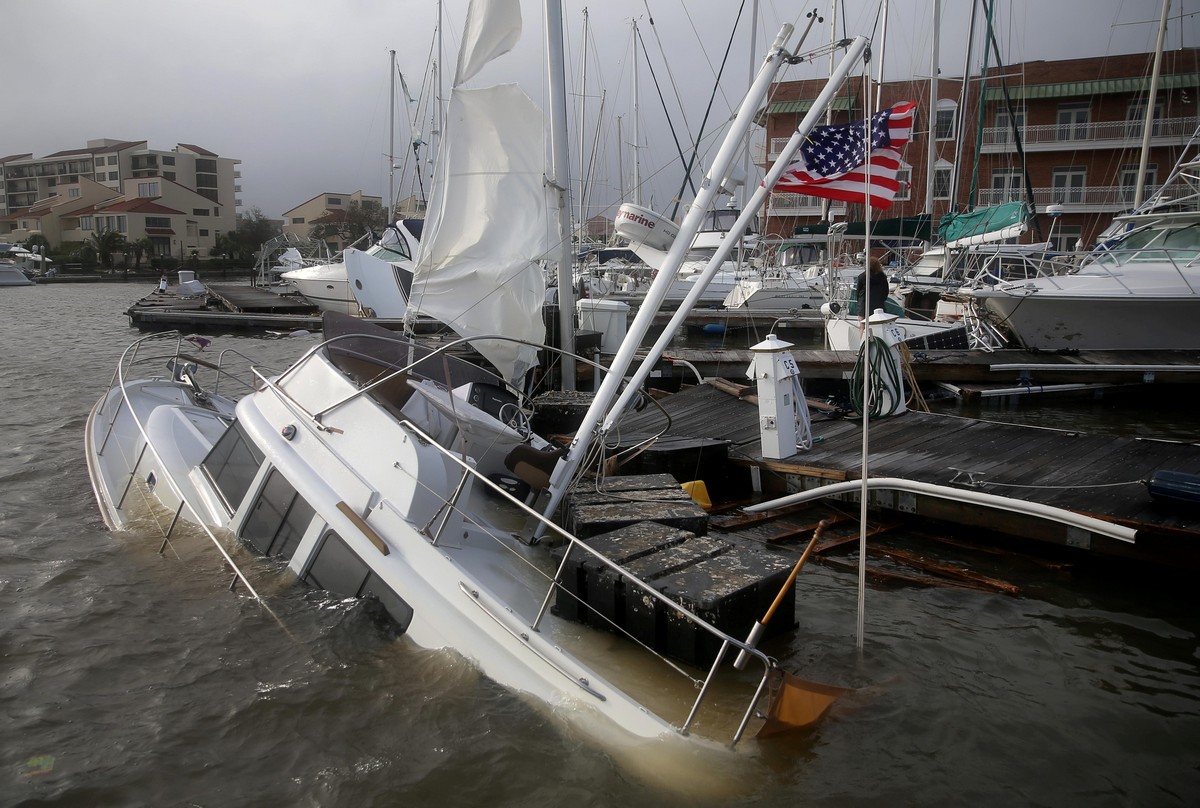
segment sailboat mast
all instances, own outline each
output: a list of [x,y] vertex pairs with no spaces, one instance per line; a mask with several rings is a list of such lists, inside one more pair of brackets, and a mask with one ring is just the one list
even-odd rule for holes
[[633,149],[634,153],[632,191],[632,203],[641,206],[640,146],[639,81],[637,45],[639,41],[637,31],[637,22],[635,18],[632,22],[633,38],[632,42],[633,64],[632,76],[633,86]]
[[1145,188],[1145,179],[1149,154],[1154,112],[1167,24],[1171,0],[1163,0],[1161,16],[1156,46],[1155,56],[1145,115],[1138,174],[1136,180],[1133,207],[1137,208],[1142,204]]
[[589,21],[589,12],[585,6],[582,11],[583,15],[583,32],[581,48],[578,131],[579,180],[580,184],[578,203],[578,215],[577,222],[580,229],[581,239],[586,222],[584,181],[587,174],[585,168],[586,154],[585,141],[587,85],[587,60]]
[[395,124],[395,99],[396,55],[395,50],[389,50],[390,60],[390,92],[389,115],[389,151],[388,155],[389,173],[389,191],[386,224],[392,224],[395,218]]
[[575,390],[576,364],[574,360],[574,307],[570,198],[570,176],[568,160],[566,89],[561,0],[545,0],[546,49],[551,117],[551,184],[558,198],[559,242],[557,274],[561,360],[562,389],[569,391]]
[[931,58],[928,118],[927,152],[926,163],[926,188],[924,212],[931,216],[930,226],[932,227],[932,217],[937,154],[936,133],[939,65],[941,0],[934,0],[933,8]]

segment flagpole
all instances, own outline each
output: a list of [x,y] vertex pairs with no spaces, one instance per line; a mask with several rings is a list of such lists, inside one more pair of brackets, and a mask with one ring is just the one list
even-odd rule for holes
[[[871,336],[869,320],[872,311],[871,288],[871,177],[872,113],[868,106],[863,123],[865,128],[866,158],[864,165],[866,188],[864,211],[864,230],[865,236],[864,259],[864,312],[859,312],[864,326],[861,336],[863,364],[863,386],[862,397],[863,407],[861,464],[860,521],[857,620],[857,647],[861,657],[864,648],[867,533],[867,518],[869,491],[867,485],[869,473],[869,435],[871,376]],[[871,99],[869,70],[863,70],[864,98]]]

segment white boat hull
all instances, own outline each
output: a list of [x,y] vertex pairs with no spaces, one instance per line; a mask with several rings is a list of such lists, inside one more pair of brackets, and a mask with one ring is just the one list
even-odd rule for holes
[[981,301],[993,318],[1008,329],[1023,348],[1045,350],[1200,350],[1200,331],[1195,327],[1200,320],[1200,296],[1165,298],[1126,295],[1106,297],[1029,294],[1025,296],[1014,296],[996,292],[974,292],[974,296]]

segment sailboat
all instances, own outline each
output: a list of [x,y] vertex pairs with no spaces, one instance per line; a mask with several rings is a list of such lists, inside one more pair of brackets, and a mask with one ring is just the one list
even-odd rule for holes
[[[763,703],[780,704],[782,670],[765,652],[689,608],[640,580],[632,571],[546,517],[573,484],[594,432],[587,420],[570,447],[551,446],[535,435],[511,383],[521,377],[536,351],[520,333],[522,310],[540,291],[539,252],[492,266],[507,278],[497,287],[454,274],[488,268],[470,249],[494,211],[446,191],[431,212],[430,236],[423,240],[412,296],[420,310],[450,323],[484,354],[496,372],[452,358],[449,345],[431,351],[367,322],[327,312],[324,340],[277,376],[254,367],[242,388],[233,388],[236,352],[198,357],[179,336],[157,335],[141,339],[124,352],[111,387],[98,401],[87,419],[85,446],[89,472],[104,521],[113,529],[127,529],[147,514],[164,516],[168,541],[183,521],[203,531],[234,570],[240,588],[258,598],[252,579],[233,561],[242,551],[226,542],[235,535],[243,547],[284,564],[303,582],[342,597],[373,597],[408,640],[421,647],[453,649],[492,679],[539,704],[643,774],[662,768],[663,755],[680,750],[693,765],[683,775],[690,782],[712,771],[693,756],[701,750],[726,750],[762,720]],[[718,650],[709,670],[690,670],[652,653],[653,667],[636,661],[646,649],[564,618],[552,605],[570,596],[564,570],[572,559],[594,566],[704,645]],[[477,107],[492,109],[472,149],[508,141],[495,128],[534,120],[518,87],[503,86],[486,91],[455,91],[451,120],[460,129]],[[786,25],[772,46],[711,171],[724,173],[785,55],[792,28]],[[478,40],[463,50],[501,52],[515,42],[519,6],[494,2],[481,20],[479,3],[471,3],[467,28]],[[655,312],[642,308],[593,404],[596,414],[609,409]],[[455,162],[438,170],[449,188],[458,172],[470,179],[470,159],[450,143],[438,158]],[[479,310],[461,301],[469,289],[494,290],[495,319],[481,326]],[[709,187],[681,225],[680,237],[691,243]],[[866,48],[862,39],[851,44],[838,83]],[[659,305],[669,278],[663,276],[646,298]],[[746,671],[721,664],[731,652],[750,662]],[[682,261],[683,241],[671,249],[665,269]],[[439,310],[453,290],[460,303]],[[767,709],[777,726],[782,713]]]

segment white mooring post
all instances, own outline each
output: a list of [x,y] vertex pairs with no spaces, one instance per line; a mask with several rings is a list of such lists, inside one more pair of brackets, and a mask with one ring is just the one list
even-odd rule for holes
[[799,370],[789,349],[793,344],[778,339],[774,334],[769,334],[764,341],[749,348],[755,353],[751,370],[757,385],[762,453],[765,458],[780,459],[791,457],[797,453],[796,385],[793,378],[799,375]]

